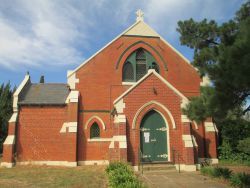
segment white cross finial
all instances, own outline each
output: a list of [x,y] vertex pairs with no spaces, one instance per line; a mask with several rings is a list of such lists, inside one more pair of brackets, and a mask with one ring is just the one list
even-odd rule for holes
[[143,18],[144,14],[142,10],[140,9],[138,10],[137,10],[136,14],[137,16],[136,21],[138,22],[139,21],[143,21]]

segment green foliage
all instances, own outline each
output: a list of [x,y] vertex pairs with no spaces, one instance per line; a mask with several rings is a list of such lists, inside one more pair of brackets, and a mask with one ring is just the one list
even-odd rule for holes
[[247,138],[246,138],[242,140],[240,140],[238,145],[237,148],[240,152],[245,153],[249,155],[250,155],[250,137],[249,137]]
[[201,87],[201,96],[199,97],[194,97],[192,98],[190,103],[185,107],[187,108],[182,109],[184,114],[187,114],[190,119],[193,120],[197,121],[198,123],[203,121],[209,116],[217,109],[212,107],[213,106],[214,106],[212,101],[214,96],[214,88],[210,87]]
[[203,175],[207,175],[214,178],[220,178],[229,179],[232,174],[232,171],[227,168],[215,167],[216,168],[209,166],[211,167],[205,167],[201,168],[201,172]]
[[227,168],[216,167],[214,171],[215,176],[224,178],[225,179],[229,179],[232,174],[232,171]]
[[135,175],[133,171],[130,166],[124,163],[118,162],[113,162],[115,163],[111,163],[106,169],[106,172],[108,175],[109,182],[109,186],[115,188],[138,188],[143,187],[141,183]]
[[250,174],[243,173],[239,173],[233,174],[232,171],[227,168],[216,167],[208,166],[210,167],[205,167],[201,168],[201,172],[203,175],[207,175],[214,178],[222,178],[230,181],[230,184],[235,187],[238,187],[245,188],[250,186]]
[[236,173],[238,174],[233,174],[230,179],[230,184],[235,187],[245,188],[250,187],[250,174],[242,173]]
[[231,146],[227,141],[223,141],[222,145],[219,148],[219,154],[220,152],[219,159],[222,160],[227,161],[229,163],[240,164],[244,164],[249,165],[250,163],[250,155],[243,152],[234,151]]
[[237,146],[239,141],[249,137],[250,133],[250,122],[246,121],[246,120],[235,117],[228,117],[228,118],[222,121],[217,124],[220,131],[222,137],[225,142],[229,142],[228,143],[231,147],[233,151],[237,151]]
[[212,177],[213,175],[214,168],[210,166],[205,166],[207,167],[202,167],[200,170],[200,172],[204,175],[208,175]]
[[227,141],[223,141],[222,145],[218,148],[219,150],[220,155],[219,158],[220,159],[228,160],[231,159],[233,152],[233,151],[230,145]]
[[15,89],[15,87],[12,91],[10,83],[6,84],[7,85],[2,84],[0,88],[0,153],[2,153],[2,149],[3,143],[7,135],[8,131],[8,120],[10,119],[12,112],[12,96]]
[[[194,49],[194,59],[192,63],[199,71],[201,76],[208,76],[213,83],[212,87],[214,88],[212,95],[207,95],[206,90],[201,90],[201,96],[191,100],[191,104],[185,109],[185,111],[189,118],[198,121],[204,120],[207,117],[212,117],[217,121],[223,120],[227,116],[229,112],[234,112],[238,109],[243,108],[250,97],[250,81],[249,77],[250,67],[250,12],[250,1],[248,0],[236,14],[235,19],[219,25],[213,20],[209,21],[205,19],[199,22],[197,22],[192,19],[178,22],[178,26],[177,30],[180,34],[180,40],[182,44]],[[250,105],[241,111],[243,114],[250,110]]]

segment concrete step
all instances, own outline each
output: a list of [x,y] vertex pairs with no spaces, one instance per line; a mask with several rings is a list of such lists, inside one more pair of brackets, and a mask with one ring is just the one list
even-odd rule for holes
[[143,168],[143,171],[165,171],[172,170],[176,170],[175,166],[172,164],[144,164],[140,167]]
[[[169,169],[167,170],[156,170],[146,171],[148,170],[144,171],[143,170],[143,174],[150,175],[150,174],[155,175],[159,175],[169,173],[174,173],[179,172],[175,169]],[[141,171],[140,173],[142,173]]]

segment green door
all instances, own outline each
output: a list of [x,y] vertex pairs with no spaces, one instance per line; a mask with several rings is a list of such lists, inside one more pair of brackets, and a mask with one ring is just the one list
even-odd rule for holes
[[161,115],[157,112],[153,110],[152,110],[145,115],[141,123],[140,130],[140,139],[141,157],[141,161],[144,162],[159,162],[168,161],[168,157],[167,138],[167,128],[164,120]]

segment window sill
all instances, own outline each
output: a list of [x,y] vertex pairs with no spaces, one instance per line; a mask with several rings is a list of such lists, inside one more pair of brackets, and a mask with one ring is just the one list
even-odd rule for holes
[[112,138],[92,138],[87,140],[89,142],[107,142],[112,141]]
[[122,85],[133,85],[137,82],[122,82]]

